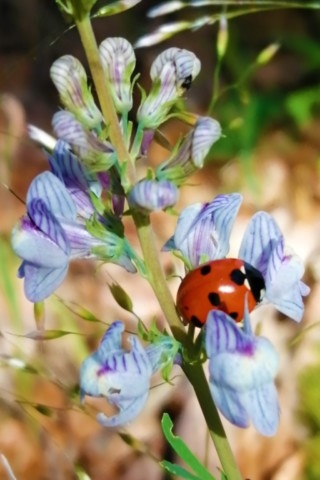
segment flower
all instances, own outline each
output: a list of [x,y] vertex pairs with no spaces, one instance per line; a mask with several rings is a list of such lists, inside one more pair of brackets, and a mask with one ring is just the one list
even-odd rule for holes
[[114,405],[119,409],[118,413],[110,417],[102,413],[98,414],[97,419],[103,426],[112,427],[120,426],[133,420],[142,410],[147,400],[152,372],[152,366],[145,351],[137,337],[130,335],[128,339],[132,349],[128,352],[122,348],[122,334],[124,330],[123,322],[117,321],[112,324],[103,337],[97,350],[82,363],[80,371],[80,391],[82,399],[87,395],[95,397],[103,396],[110,404]]
[[132,106],[132,87],[130,78],[134,70],[136,61],[134,51],[132,45],[124,38],[117,37],[113,38],[107,38],[101,43],[99,49],[101,62],[106,76],[109,82],[109,86],[116,110],[120,113],[125,113],[131,110]]
[[90,233],[85,223],[78,218],[77,206],[65,185],[52,172],[42,172],[32,182],[27,193],[26,204],[27,212],[13,229],[11,241],[13,249],[18,256],[23,260],[18,272],[19,277],[25,279],[24,287],[27,298],[33,302],[41,301],[54,292],[64,279],[67,273],[69,261],[76,258],[100,258],[121,265],[129,271],[135,272],[136,270],[129,255],[126,241],[115,234],[106,230],[102,240]]
[[278,367],[278,355],[268,338],[253,335],[251,331],[249,313],[245,312],[243,329],[239,328],[232,318],[222,311],[214,310],[208,314],[205,330],[205,347],[209,362],[209,386],[214,401],[221,412],[230,422],[239,427],[244,428],[248,427],[251,421],[258,432],[267,436],[275,435],[278,425],[279,411],[276,388],[274,384],[274,380]]
[[102,413],[98,414],[97,419],[103,426],[112,427],[121,426],[131,421],[141,412],[148,398],[151,376],[158,371],[162,371],[165,379],[177,357],[180,344],[171,337],[163,334],[157,334],[151,343],[144,349],[138,338],[132,334],[127,338],[132,347],[129,351],[122,348],[122,335],[124,328],[122,321],[116,321],[109,328],[103,337],[97,350],[82,362],[80,373],[80,393],[82,401],[85,395],[96,397],[104,396],[110,404],[117,406],[119,412],[113,416],[109,417]]
[[200,117],[195,124],[194,128],[188,133],[177,150],[173,153],[171,157],[164,162],[157,168],[156,173],[157,179],[165,179],[173,181],[176,185],[181,185],[190,174],[203,167],[204,161],[211,147],[221,136],[221,128],[219,122],[209,117]]
[[110,142],[100,140],[94,131],[85,129],[82,125],[71,112],[62,110],[55,113],[52,120],[53,129],[58,138],[62,139],[70,145],[81,160],[91,172],[101,172],[110,169],[116,161],[114,150]]
[[179,216],[174,236],[169,239],[164,248],[167,250],[177,250],[181,252],[183,256],[193,269],[207,261],[225,257],[229,250],[229,239],[234,221],[241,204],[242,198],[240,194],[235,193],[228,195],[219,195],[210,203],[197,203],[183,209]]
[[[304,309],[302,297],[308,294],[310,290],[301,280],[304,270],[302,262],[296,255],[284,247],[284,238],[277,224],[270,214],[262,211],[256,213],[249,222],[240,247],[239,258],[254,267],[262,274],[266,287],[265,293],[261,303],[271,303],[281,312],[299,323],[303,315]],[[211,203],[191,205],[183,210],[179,217],[175,233],[165,245],[163,249],[179,251],[189,268],[195,268],[207,261],[225,258],[229,250],[229,241],[231,230],[242,200],[241,194],[236,193],[216,196]]]
[[192,81],[198,74],[200,70],[200,62],[195,55],[187,50],[172,47],[162,52],[154,61],[150,70],[150,75],[153,83],[152,88],[148,96],[144,94],[139,108],[137,114],[137,119],[141,127],[145,129],[155,129],[165,121],[168,117],[169,112],[172,106],[190,85]]
[[87,76],[85,70],[79,60],[70,55],[64,55],[56,60],[52,65],[50,71],[50,76],[60,95],[61,101],[65,108],[74,114],[78,121],[88,128],[93,128],[99,126],[103,120],[102,115],[95,103],[92,95],[87,83]]
[[132,189],[129,196],[130,205],[148,211],[162,210],[174,205],[178,199],[179,191],[177,187],[172,183],[166,180],[148,180],[144,179],[137,183]]

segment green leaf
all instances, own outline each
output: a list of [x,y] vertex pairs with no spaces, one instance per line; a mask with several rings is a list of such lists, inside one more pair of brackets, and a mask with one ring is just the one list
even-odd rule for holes
[[199,478],[199,480],[216,480],[208,471],[202,464],[197,457],[193,454],[189,448],[180,437],[173,435],[172,430],[173,424],[168,414],[164,413],[161,421],[162,429],[166,439],[171,446],[177,454],[193,471],[199,477],[192,477],[195,478]]
[[60,299],[60,301],[68,310],[81,318],[86,321],[91,322],[97,323],[101,323],[106,324],[102,320],[98,319],[92,312],[74,302],[70,302],[70,305],[66,302],[64,300]]
[[131,299],[129,296],[125,291],[119,284],[115,283],[111,284],[113,285],[109,285],[110,290],[113,297],[120,307],[124,308],[123,309],[132,313],[133,309],[133,304]]
[[46,340],[50,340],[62,337],[68,335],[72,334],[75,335],[81,335],[77,332],[50,329],[46,330],[38,330],[32,331],[28,333],[25,335],[19,335],[11,334],[15,336],[26,338],[38,341]]
[[98,17],[102,17],[109,16],[121,13],[131,8],[137,4],[141,2],[141,0],[119,0],[117,1],[112,3],[108,5],[106,5],[100,8],[93,16],[93,18]]
[[172,475],[176,475],[183,479],[190,480],[203,480],[199,478],[199,477],[192,474],[182,467],[176,464],[174,464],[168,461],[164,460],[165,461],[160,462],[160,466],[162,466],[165,470],[169,471]]

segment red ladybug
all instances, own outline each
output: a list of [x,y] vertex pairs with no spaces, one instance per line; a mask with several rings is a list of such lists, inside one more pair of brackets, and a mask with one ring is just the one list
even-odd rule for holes
[[249,312],[253,310],[257,303],[261,301],[265,288],[265,282],[260,272],[249,264],[239,259],[231,258],[225,258],[208,262],[189,272],[182,281],[178,290],[177,297],[177,308],[179,313],[183,318],[185,324],[191,323],[198,327],[202,327],[205,323],[210,310],[218,309],[226,313],[236,321],[238,322],[243,319],[245,298],[247,293],[247,299]]

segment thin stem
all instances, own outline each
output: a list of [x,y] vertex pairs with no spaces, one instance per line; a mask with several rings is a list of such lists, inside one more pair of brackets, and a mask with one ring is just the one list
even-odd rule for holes
[[110,140],[117,153],[119,164],[127,162],[127,174],[130,180],[131,184],[135,184],[135,171],[128,151],[125,144],[112,98],[110,87],[103,70],[100,60],[99,51],[89,16],[76,21],[76,23],[89,65],[102,112],[109,129]]
[[150,217],[133,211],[133,217],[136,227],[143,255],[146,265],[148,265],[149,281],[175,337],[180,341],[186,343],[187,339],[187,335],[178,315],[176,309],[171,293],[169,289],[159,257],[159,253],[157,249],[153,232],[150,222]]
[[205,418],[209,433],[210,436],[214,444],[221,463],[221,466],[228,480],[242,480],[242,476],[239,471],[236,461],[228,441],[217,409],[213,401],[206,377],[201,364],[196,364],[192,365],[186,364],[182,367],[186,375],[193,387]]

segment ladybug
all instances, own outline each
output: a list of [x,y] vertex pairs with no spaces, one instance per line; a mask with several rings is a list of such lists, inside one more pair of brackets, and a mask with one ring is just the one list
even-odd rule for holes
[[233,258],[222,259],[210,261],[201,265],[188,273],[182,281],[177,293],[177,308],[179,313],[183,319],[185,324],[191,323],[197,327],[201,327],[205,324],[209,311],[216,309],[223,311],[231,317],[237,322],[242,321],[244,314],[244,308],[246,293],[249,312],[253,310],[257,303],[261,302],[265,289],[265,282],[260,272],[255,268],[249,264],[239,259]]

